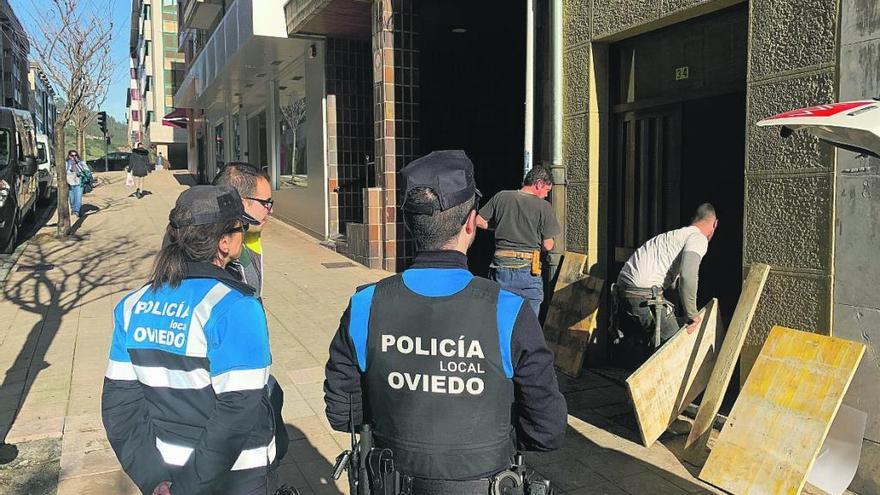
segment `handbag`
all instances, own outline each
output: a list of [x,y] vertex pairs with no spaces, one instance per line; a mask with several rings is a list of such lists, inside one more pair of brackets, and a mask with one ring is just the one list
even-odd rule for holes
[[135,186],[134,185],[134,179],[133,175],[131,171],[130,170],[127,174],[126,181],[126,186],[131,187]]

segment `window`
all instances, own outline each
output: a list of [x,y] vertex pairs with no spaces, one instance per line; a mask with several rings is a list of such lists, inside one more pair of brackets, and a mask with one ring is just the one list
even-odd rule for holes
[[46,146],[45,143],[39,142],[36,144],[37,150],[37,160],[36,160],[38,164],[43,164],[48,162]]
[[216,169],[219,173],[225,163],[224,129],[224,125],[222,123],[215,126],[215,153]]
[[280,110],[281,115],[280,130],[281,136],[279,182],[279,188],[304,187],[308,186],[307,139],[306,104],[306,97],[293,94],[287,97],[286,103],[282,103]]
[[132,88],[128,91],[130,91],[130,96],[131,100],[135,101],[139,101],[140,99],[140,95],[137,89],[133,88]]
[[150,55],[150,50],[151,44],[152,44],[150,40],[145,40],[144,43],[144,57],[146,57]]
[[0,129],[0,167],[4,167],[10,162],[11,156],[11,137],[10,132],[6,129]]
[[152,76],[146,76],[145,83],[145,87],[144,91],[147,92],[151,91],[152,83]]
[[151,12],[151,5],[146,3],[143,7],[143,16],[145,20],[150,20]]
[[232,159],[239,162],[241,159],[240,124],[240,114],[237,113],[232,116],[231,124],[232,154]]
[[134,122],[139,122],[140,120],[140,111],[138,110],[132,110],[131,113],[131,120]]
[[131,79],[137,79],[138,75],[138,73],[137,68],[132,67],[131,69],[130,67],[130,75]]

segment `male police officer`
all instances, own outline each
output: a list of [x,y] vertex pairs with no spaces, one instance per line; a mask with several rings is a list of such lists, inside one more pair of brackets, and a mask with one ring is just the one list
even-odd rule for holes
[[275,426],[267,387],[271,359],[266,321],[262,306],[251,288],[237,280],[223,268],[241,253],[244,232],[255,221],[244,213],[240,197],[232,187],[196,186],[182,192],[169,216],[168,241],[157,256],[151,282],[123,299],[114,309],[114,329],[102,400],[103,421],[109,441],[124,470],[144,493],[187,495],[210,493],[239,494],[266,493],[276,453],[274,437]]
[[479,192],[475,186],[472,161],[461,151],[436,151],[409,164],[401,173],[406,188],[402,216],[418,247],[416,259],[408,270],[356,291],[331,344],[325,383],[326,414],[333,428],[345,432],[351,423],[371,423],[375,447],[392,450],[396,470],[412,483],[413,495],[430,493],[487,494],[495,476],[507,470],[517,447],[542,451],[561,447],[567,416],[565,400],[558,390],[551,352],[547,349],[536,315],[521,297],[500,288],[497,283],[473,276],[467,269],[467,251],[475,237]]

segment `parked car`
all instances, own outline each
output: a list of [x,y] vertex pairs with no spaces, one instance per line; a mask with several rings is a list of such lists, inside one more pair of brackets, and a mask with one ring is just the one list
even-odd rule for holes
[[[125,152],[118,151],[106,154],[108,171],[118,171],[123,169],[128,166],[130,154],[129,152]],[[102,157],[89,160],[86,162],[92,171],[104,171],[105,163],[103,155]]]
[[37,143],[37,156],[39,189],[38,200],[48,201],[57,189],[57,174],[54,165],[54,148],[47,135],[43,134],[36,135]]
[[36,135],[31,113],[24,111],[0,106],[0,250],[7,254],[15,248],[20,228],[28,214],[35,212],[38,192]]

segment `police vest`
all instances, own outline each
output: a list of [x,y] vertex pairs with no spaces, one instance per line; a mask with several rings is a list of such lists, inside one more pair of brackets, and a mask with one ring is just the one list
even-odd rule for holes
[[[374,291],[360,296],[372,298],[366,323],[366,335],[353,339],[364,347],[356,353],[364,375],[364,397],[366,418],[373,426],[375,445],[393,450],[396,470],[420,478],[455,480],[473,479],[497,472],[508,466],[516,444],[511,415],[514,401],[513,370],[510,358],[510,336],[522,299],[500,288],[496,283],[473,276],[464,269],[419,269],[385,279],[364,291]],[[439,293],[427,295],[416,293],[406,285],[407,276],[431,278],[426,281]],[[363,315],[363,307],[357,308],[353,298],[353,324]],[[443,286],[457,283],[460,290],[444,295]]]

